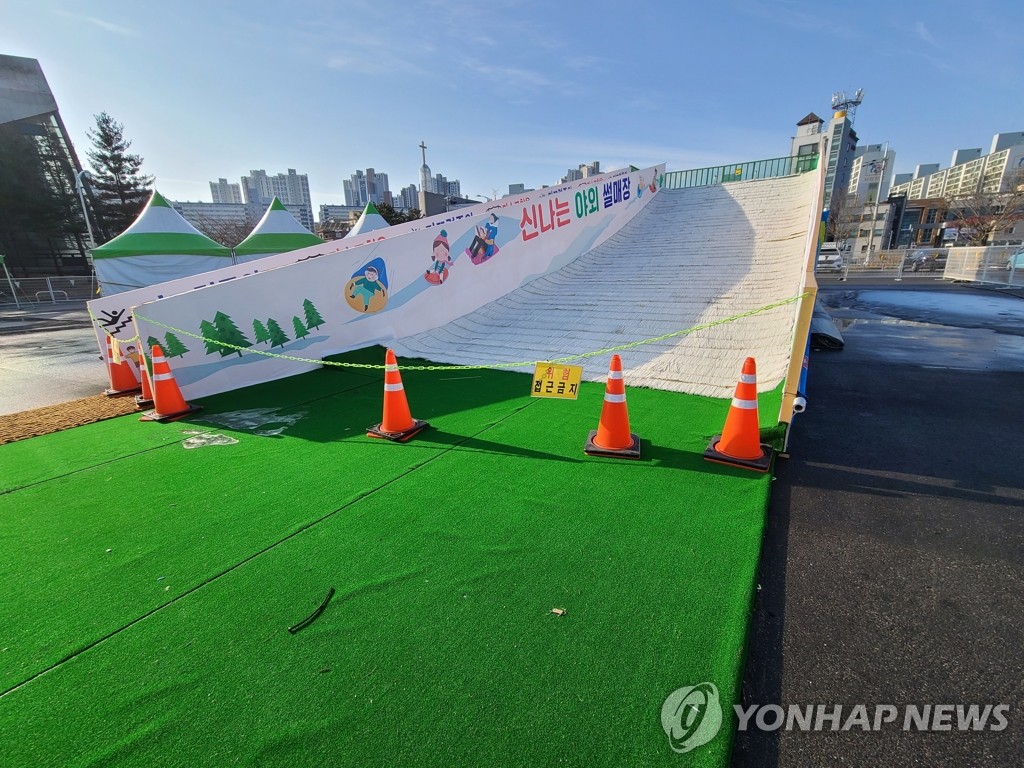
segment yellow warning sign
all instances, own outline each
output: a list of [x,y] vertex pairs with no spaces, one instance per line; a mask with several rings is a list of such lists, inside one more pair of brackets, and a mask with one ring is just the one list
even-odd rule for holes
[[578,392],[583,370],[582,366],[565,365],[537,361],[532,384],[532,396],[567,399],[577,399]]

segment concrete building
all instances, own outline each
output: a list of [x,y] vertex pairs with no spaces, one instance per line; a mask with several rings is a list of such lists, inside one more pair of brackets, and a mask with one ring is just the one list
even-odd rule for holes
[[395,207],[406,210],[414,208],[418,208],[419,202],[419,194],[416,185],[410,184],[409,186],[402,188],[395,202]]
[[578,180],[592,176],[601,174],[599,161],[594,161],[589,164],[581,164],[575,169],[568,169],[566,174],[559,181],[559,183],[565,183]]
[[979,193],[991,194],[1004,190],[1009,177],[1024,167],[1024,132],[994,134],[989,154],[980,155],[980,149],[956,150],[953,154],[953,165],[945,169],[940,169],[938,164],[919,165],[912,179],[893,186],[890,194],[905,195],[909,201],[941,198],[950,200]]
[[259,203],[267,207],[275,196],[287,207],[294,206],[301,208],[302,212],[299,222],[312,232],[314,221],[307,174],[297,174],[295,169],[288,169],[286,174],[268,175],[265,170],[251,170],[250,175],[241,177],[241,185],[244,203]]
[[845,190],[849,188],[853,164],[856,154],[858,138],[849,115],[846,110],[836,110],[826,129],[824,120],[812,112],[798,122],[796,135],[792,138],[790,156],[804,156],[816,154],[820,151],[820,142],[823,135],[828,138],[828,150],[824,194],[824,207],[828,209],[832,196],[836,190]]
[[215,203],[230,203],[239,204],[243,203],[243,199],[240,184],[231,184],[224,178],[219,178],[217,182],[209,182],[211,190],[212,200]]
[[[77,195],[76,180],[83,169],[61,118],[56,101],[37,59],[0,55],[0,129],[10,141],[29,140],[40,161],[44,181],[64,205],[69,225],[56,230],[35,230],[29,225],[13,223],[12,217],[0,207],[0,251],[6,258],[6,266],[14,276],[51,275],[83,275],[92,272],[86,256],[88,230],[82,217],[81,198]],[[95,217],[90,190],[87,183],[82,191],[97,243],[108,239],[103,222]]]
[[[267,210],[269,203],[250,202],[242,203],[191,201],[179,201],[169,200],[171,207],[179,213],[194,226],[221,244],[232,247],[250,234]],[[285,204],[286,209],[302,224],[306,213],[306,205]]]
[[393,205],[393,198],[389,186],[388,174],[378,173],[372,168],[368,168],[364,171],[358,170],[347,180],[343,181],[345,204],[351,206],[365,207],[368,202],[376,204],[384,203],[389,205]]
[[857,148],[854,153],[848,188],[848,196],[852,199],[862,201],[866,204],[872,204],[877,200],[882,200],[887,197],[890,186],[896,154],[894,150],[884,148],[879,143]]

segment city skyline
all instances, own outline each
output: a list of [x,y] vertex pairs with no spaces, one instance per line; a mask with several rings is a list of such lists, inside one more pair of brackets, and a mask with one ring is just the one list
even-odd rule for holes
[[[240,178],[251,168],[298,169],[309,176],[312,207],[344,201],[343,181],[354,168],[387,168],[398,188],[419,183],[420,141],[429,145],[428,163],[460,181],[464,197],[491,197],[517,183],[533,188],[555,183],[568,167],[598,159],[605,170],[664,162],[675,170],[787,155],[798,119],[812,111],[828,120],[832,92],[865,88],[855,127],[861,144],[887,144],[896,151],[895,173],[912,172],[919,164],[947,163],[952,149],[983,146],[992,134],[1024,128],[1024,106],[1014,97],[1024,66],[1015,31],[1020,12],[1011,2],[977,2],[966,8],[946,1],[912,7],[869,0],[856,11],[795,0],[776,3],[742,0],[693,8],[657,2],[622,13],[617,5],[545,6],[542,14],[517,1],[482,7],[458,0],[414,3],[403,15],[362,0],[347,2],[343,18],[323,18],[322,8],[303,2],[285,7],[257,2],[243,8],[199,3],[126,7],[108,0],[96,0],[85,9],[66,0],[9,0],[0,37],[0,53],[39,59],[79,156],[86,157],[94,115],[106,110],[119,122],[161,193],[178,200],[209,200],[211,180]],[[215,60],[191,52],[217,49]]]

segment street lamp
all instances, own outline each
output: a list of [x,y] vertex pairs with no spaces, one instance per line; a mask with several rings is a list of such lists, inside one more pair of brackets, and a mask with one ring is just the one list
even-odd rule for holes
[[91,181],[91,174],[86,170],[82,170],[75,173],[76,187],[87,229],[90,250],[95,248],[96,244],[87,209],[84,194],[85,190],[84,183]]

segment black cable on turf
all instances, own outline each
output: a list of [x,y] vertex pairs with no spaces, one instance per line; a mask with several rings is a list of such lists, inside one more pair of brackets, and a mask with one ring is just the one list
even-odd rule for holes
[[334,587],[331,587],[321,605],[309,616],[293,626],[289,627],[288,630],[290,633],[294,634],[308,626],[316,620],[324,611],[335,592]]

